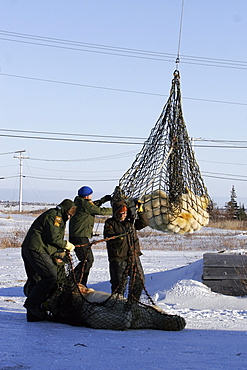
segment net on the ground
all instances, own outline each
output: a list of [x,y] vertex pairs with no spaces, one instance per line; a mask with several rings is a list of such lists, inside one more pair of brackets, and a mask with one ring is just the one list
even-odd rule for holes
[[[57,289],[51,296],[48,301],[49,309],[51,316],[51,320],[71,325],[91,327],[97,329],[117,330],[138,329],[151,329],[173,331],[182,330],[186,324],[185,319],[177,315],[170,315],[155,305],[145,288],[143,280],[142,283],[143,295],[140,300],[136,300],[134,297],[136,287],[135,282],[139,274],[134,254],[129,258],[128,271],[124,272],[122,282],[113,294],[95,291],[85,291],[85,288],[80,283],[82,276],[79,272],[75,273],[75,266],[79,262],[73,251],[67,265],[67,279],[65,284]],[[130,279],[126,291],[122,294],[122,286],[125,276],[130,271]]]

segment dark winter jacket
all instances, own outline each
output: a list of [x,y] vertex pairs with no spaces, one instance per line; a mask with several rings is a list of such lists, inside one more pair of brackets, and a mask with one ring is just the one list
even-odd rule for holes
[[88,199],[78,196],[76,196],[74,200],[75,204],[77,207],[76,213],[71,219],[69,223],[69,237],[84,237],[91,238],[92,236],[93,228],[95,220],[95,215],[105,215],[109,212],[107,208],[99,207],[104,203],[109,200],[107,196],[102,198],[99,200],[93,202],[92,200]]
[[67,200],[68,207],[63,207],[63,202],[58,206],[56,208],[52,208],[46,211],[42,214],[34,221],[29,230],[22,244],[22,249],[30,249],[40,253],[46,253],[52,255],[56,252],[64,249],[67,243],[64,239],[65,229],[68,218],[67,211],[75,204],[71,201]]
[[141,255],[139,240],[137,235],[136,230],[140,230],[149,225],[148,218],[144,212],[138,213],[138,217],[135,221],[134,226],[132,220],[128,217],[123,221],[117,220],[114,216],[106,220],[104,227],[104,238],[106,238],[126,233],[127,231],[131,231],[131,233],[125,236],[121,236],[120,238],[113,239],[106,242],[107,246],[108,256],[109,261],[115,260],[120,261],[127,260],[131,249],[136,251],[137,256]]

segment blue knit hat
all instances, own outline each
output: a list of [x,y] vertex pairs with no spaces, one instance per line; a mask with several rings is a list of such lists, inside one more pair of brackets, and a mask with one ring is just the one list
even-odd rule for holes
[[85,197],[93,193],[93,191],[90,187],[86,186],[81,187],[78,191],[78,196]]

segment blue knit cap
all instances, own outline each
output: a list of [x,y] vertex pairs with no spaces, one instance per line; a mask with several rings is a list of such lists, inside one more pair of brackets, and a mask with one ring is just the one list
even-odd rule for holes
[[90,187],[86,186],[81,187],[78,191],[78,196],[85,197],[93,193],[93,191]]

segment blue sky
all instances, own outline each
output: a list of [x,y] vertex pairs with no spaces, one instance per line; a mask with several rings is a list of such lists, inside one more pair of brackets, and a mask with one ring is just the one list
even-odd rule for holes
[[[89,184],[94,190],[95,198],[112,192],[123,174],[129,168],[157,120],[169,94],[178,48],[182,0],[100,1],[69,0],[36,1],[0,0],[0,80],[1,118],[0,183],[0,199],[18,199],[19,183],[19,160],[13,152],[24,149],[23,155],[30,158],[23,161],[23,201],[58,202],[65,197],[74,198],[79,187]],[[246,202],[247,94],[246,85],[247,51],[245,37],[247,33],[247,2],[243,0],[184,0],[179,64],[184,116],[189,136],[200,140],[195,141],[195,152],[205,183],[212,198],[222,204],[229,199],[233,184],[240,202]],[[139,139],[106,139],[116,143],[101,143],[66,140],[77,139],[104,140],[103,136],[134,137]],[[165,53],[162,60],[149,52]],[[18,136],[40,136],[42,139],[13,137]],[[131,54],[126,55],[126,49],[133,49]],[[120,144],[115,141],[125,141],[129,144]],[[63,133],[67,135],[55,135],[50,133]],[[51,140],[47,138],[59,138],[64,140]]]

